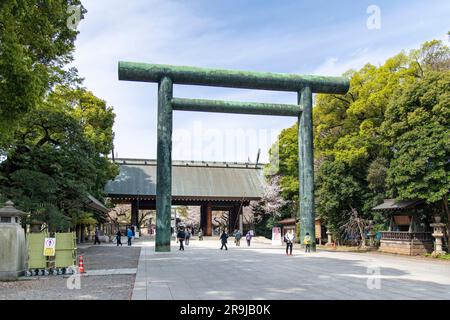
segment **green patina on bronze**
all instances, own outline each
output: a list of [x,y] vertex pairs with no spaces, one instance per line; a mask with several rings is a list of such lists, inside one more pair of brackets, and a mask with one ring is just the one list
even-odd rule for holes
[[172,144],[172,121],[173,121],[171,100],[173,96],[173,84],[170,78],[164,76],[159,83],[158,88],[158,99],[157,144],[157,173],[156,196],[156,207],[157,211],[156,222],[156,231],[155,250],[161,252],[166,252],[170,251],[171,230],[171,208],[172,198],[171,194],[172,176],[171,156]]
[[343,94],[347,92],[349,88],[349,79],[341,77],[326,77],[320,76],[288,74],[261,72],[228,70],[205,68],[139,63],[129,62],[119,62],[119,80],[137,81],[146,82],[159,82],[162,77],[167,76],[172,79],[174,84],[182,84],[212,86],[268,90],[297,92],[305,86],[309,86],[313,93],[326,93]]
[[300,240],[303,245],[304,243],[304,238],[307,232],[311,237],[312,241],[311,246],[311,251],[315,251],[315,231],[314,190],[313,143],[312,112],[312,90],[308,87],[304,87],[298,94],[299,105],[303,110],[299,117],[298,122],[299,165],[299,200]]
[[[307,231],[313,240],[315,239],[314,186],[313,147],[312,106],[312,93],[345,94],[349,88],[349,79],[340,77],[306,76],[302,75],[269,73],[188,67],[127,62],[119,62],[119,80],[150,82],[159,82],[158,95],[158,135],[157,158],[157,216],[156,251],[170,251],[171,187],[172,110],[269,115],[292,116],[298,116],[299,154],[299,198],[300,234],[302,244]],[[182,84],[285,91],[293,91],[298,93],[298,105],[289,105],[260,103],[173,98],[173,84]],[[311,251],[315,251],[315,242],[312,241]]]
[[226,101],[215,100],[197,99],[173,98],[172,101],[172,106],[174,110],[187,111],[213,112],[222,113],[229,113],[248,114],[263,115],[286,116],[297,116],[301,113],[301,109],[299,105],[277,104],[264,103],[248,102]]

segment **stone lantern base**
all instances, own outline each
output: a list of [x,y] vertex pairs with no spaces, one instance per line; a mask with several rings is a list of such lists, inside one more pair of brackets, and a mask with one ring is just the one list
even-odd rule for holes
[[0,281],[6,281],[17,280],[18,277],[24,275],[26,271],[26,263],[27,253],[24,231],[20,225],[8,224],[0,224],[0,250],[1,254],[0,265]]

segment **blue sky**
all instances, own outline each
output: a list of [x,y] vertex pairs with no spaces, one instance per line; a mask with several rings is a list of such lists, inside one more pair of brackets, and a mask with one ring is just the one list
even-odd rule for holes
[[[424,41],[434,39],[448,40],[447,33],[450,29],[450,1],[294,1],[230,0],[224,1],[202,0],[195,1],[143,0],[83,0],[88,12],[78,27],[80,33],[77,40],[74,64],[85,79],[84,85],[114,108],[116,114],[115,133],[115,149],[119,157],[156,158],[156,84],[118,81],[117,64],[120,60],[141,62],[289,73],[330,75],[340,75],[350,68],[358,69],[368,62],[379,65],[387,58],[405,49],[417,48]],[[216,161],[254,161],[258,148],[261,148],[261,160],[266,163],[268,150],[281,129],[291,126],[297,119],[280,117],[174,112],[174,127],[173,159]],[[296,93],[230,89],[194,86],[174,86],[174,96],[181,97],[288,103],[296,103]],[[369,29],[366,23],[371,14],[366,11],[371,4],[380,8],[380,29]]]

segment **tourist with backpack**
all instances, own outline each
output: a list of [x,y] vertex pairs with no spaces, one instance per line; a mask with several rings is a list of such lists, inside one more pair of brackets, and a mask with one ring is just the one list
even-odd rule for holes
[[240,231],[241,230],[237,230],[235,233],[235,242],[236,246],[240,246],[240,240],[242,236],[242,235]]
[[305,249],[305,253],[308,252],[310,252],[311,242],[311,237],[308,232],[307,232],[304,238]]

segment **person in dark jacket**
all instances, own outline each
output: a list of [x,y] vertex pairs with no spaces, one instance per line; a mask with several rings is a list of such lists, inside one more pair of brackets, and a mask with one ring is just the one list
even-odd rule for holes
[[224,246],[226,251],[227,249],[228,251],[227,247],[227,243],[228,235],[225,230],[224,230],[221,236],[220,237],[220,238],[222,245],[220,249],[222,250],[223,248]]
[[94,241],[94,245],[98,243],[99,245],[100,243],[99,237],[100,233],[100,232],[98,227],[96,227],[95,230]]
[[178,233],[177,236],[179,243],[180,241],[180,246],[179,250],[183,250],[184,252],[184,247],[183,243],[185,239],[186,235],[186,234],[183,228],[180,228]]
[[116,238],[117,246],[120,246],[118,245],[122,246],[121,239],[122,235],[119,229],[118,232],[116,234]]
[[185,232],[185,244],[188,246],[189,245],[189,241],[191,236],[190,230],[188,228]]

